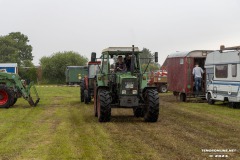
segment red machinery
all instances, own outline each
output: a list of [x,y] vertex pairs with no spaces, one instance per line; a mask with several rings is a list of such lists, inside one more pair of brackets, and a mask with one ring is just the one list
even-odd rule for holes
[[162,93],[166,93],[168,91],[167,86],[167,73],[166,69],[161,68],[164,70],[160,70],[156,72],[150,72],[149,77],[148,85],[151,86],[156,86],[158,90],[158,92]]
[[92,61],[88,62],[88,75],[85,75],[83,79],[81,81],[81,86],[80,84],[81,92],[81,102],[85,102],[86,104],[90,102],[94,93],[93,94],[94,88],[94,83],[99,66],[101,63],[101,61],[95,61],[96,57],[96,53],[93,52],[91,56],[91,60]]

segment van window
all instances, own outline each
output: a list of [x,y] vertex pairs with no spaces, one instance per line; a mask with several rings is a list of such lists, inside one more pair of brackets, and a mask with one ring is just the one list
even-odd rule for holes
[[215,68],[215,74],[216,78],[227,78],[228,76],[228,65],[216,65]]
[[237,64],[232,64],[232,77],[236,77],[237,75]]
[[180,64],[183,64],[184,63],[184,59],[182,58],[180,58]]

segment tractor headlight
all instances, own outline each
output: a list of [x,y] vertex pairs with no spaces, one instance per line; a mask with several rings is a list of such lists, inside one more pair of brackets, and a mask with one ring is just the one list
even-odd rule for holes
[[126,90],[122,90],[122,94],[126,94]]
[[138,93],[137,90],[132,90],[132,94],[137,94]]

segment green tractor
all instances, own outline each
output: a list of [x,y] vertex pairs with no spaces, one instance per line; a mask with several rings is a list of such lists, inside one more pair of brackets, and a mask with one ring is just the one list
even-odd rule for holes
[[[101,60],[102,64],[99,68],[99,73],[96,77],[96,81],[94,89],[94,113],[99,122],[106,122],[110,121],[111,117],[111,108],[128,108],[133,109],[134,116],[139,117],[144,117],[145,122],[157,122],[159,115],[159,96],[156,87],[151,87],[147,86],[147,74],[145,73],[147,68],[142,72],[141,65],[141,60],[140,55],[141,53],[137,47],[131,46],[133,47],[110,47],[102,51]],[[125,68],[118,71],[116,60],[119,56],[125,59],[125,61],[121,63],[126,63]],[[155,52],[155,62],[158,62],[158,54],[159,53]],[[149,62],[153,57],[148,57]]]
[[[18,98],[22,97],[26,100],[27,100],[30,105],[32,106],[36,106],[40,99],[39,97],[36,89],[32,82],[28,84],[27,85],[26,81],[21,79],[19,75],[14,73],[0,72],[0,108],[8,108],[14,105],[16,102]],[[33,99],[30,94],[34,92],[35,94],[36,101],[34,103]],[[32,87],[32,91],[31,89]]]

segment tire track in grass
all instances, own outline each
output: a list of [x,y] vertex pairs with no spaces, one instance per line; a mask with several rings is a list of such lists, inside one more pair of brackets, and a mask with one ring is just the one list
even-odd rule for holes
[[124,159],[121,154],[120,155],[114,146],[114,145],[109,135],[108,130],[104,129],[103,125],[106,125],[102,123],[98,123],[96,118],[94,117],[92,111],[93,113],[92,105],[83,105],[83,103],[81,103],[81,107],[79,108],[73,108],[71,112],[70,113],[70,118],[72,126],[72,140],[76,146],[78,146],[77,150],[74,152],[78,152],[78,155],[80,159]]
[[123,155],[124,155],[124,159],[161,159],[162,157],[161,153],[160,153],[156,150],[143,139],[148,139],[148,133],[141,133],[140,134],[141,130],[138,125],[139,124],[148,124],[142,121],[142,119],[138,119],[134,117],[133,116],[132,110],[120,109],[113,109],[112,112],[112,119],[110,123],[106,123],[104,126],[109,133],[114,144],[119,152]]
[[[186,139],[188,144],[192,144],[195,148],[199,146],[199,149],[206,148],[240,148],[239,143],[236,139],[240,139],[238,132],[228,132],[231,131],[235,131],[239,130],[238,127],[235,127],[236,124],[230,126],[219,121],[213,117],[211,117],[203,112],[199,113],[188,109],[180,105],[185,104],[184,102],[179,104],[175,103],[165,102],[166,107],[164,111],[165,111],[163,121],[168,124],[173,125],[177,133],[182,132],[186,134],[179,134],[179,137]],[[200,156],[203,153],[199,153]],[[175,126],[174,124],[179,124]],[[235,156],[235,154],[232,155]]]

